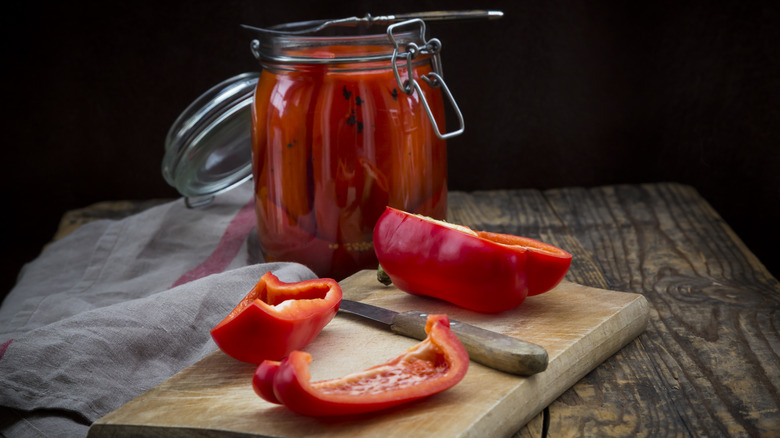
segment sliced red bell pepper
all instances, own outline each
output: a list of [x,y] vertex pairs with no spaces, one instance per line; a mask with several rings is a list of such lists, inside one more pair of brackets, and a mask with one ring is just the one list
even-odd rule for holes
[[389,408],[441,392],[460,382],[467,372],[469,361],[467,353],[455,334],[449,328],[449,318],[445,315],[429,315],[426,326],[427,338],[401,355],[383,364],[335,379],[310,382],[309,365],[312,359],[308,353],[295,351],[282,361],[265,361],[258,368],[253,378],[253,390],[266,401],[284,405],[293,411],[306,416],[331,416],[361,414]]
[[533,239],[511,235],[472,230],[467,227],[444,222],[387,207],[374,228],[374,247],[379,263],[397,288],[412,294],[424,295],[442,299],[462,307],[481,312],[494,313],[509,310],[521,304],[527,296],[538,295],[555,287],[564,277],[570,266],[572,255],[562,249]]
[[267,359],[281,359],[293,350],[299,349],[310,343],[333,318],[338,310],[342,297],[342,291],[338,283],[332,279],[318,279],[292,283],[281,282],[273,273],[267,272],[228,316],[211,330],[211,335],[218,347],[231,357],[246,362],[258,364]]

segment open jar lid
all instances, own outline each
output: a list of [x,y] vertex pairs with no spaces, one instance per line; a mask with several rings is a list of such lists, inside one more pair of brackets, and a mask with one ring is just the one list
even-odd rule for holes
[[251,151],[251,106],[260,72],[249,72],[226,80],[211,88],[188,106],[171,126],[165,140],[165,153],[162,165],[162,173],[166,181],[185,197],[188,206],[196,206],[208,203],[218,194],[227,191],[252,177]]

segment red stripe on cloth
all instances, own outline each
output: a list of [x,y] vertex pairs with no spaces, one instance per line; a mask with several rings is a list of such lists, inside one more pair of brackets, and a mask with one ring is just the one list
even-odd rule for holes
[[13,339],[11,339],[1,344],[0,345],[0,359],[2,359],[7,349],[10,345],[12,343]]
[[254,208],[254,199],[243,207],[230,222],[216,248],[207,259],[203,261],[200,265],[182,275],[171,287],[175,287],[212,274],[223,272],[235,258],[243,244],[243,243],[256,224]]

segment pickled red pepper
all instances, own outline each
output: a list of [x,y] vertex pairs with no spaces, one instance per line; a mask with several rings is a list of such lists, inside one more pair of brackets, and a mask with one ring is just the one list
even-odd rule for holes
[[[388,205],[442,220],[446,214],[446,150],[444,141],[437,138],[417,94],[407,95],[400,89],[388,62],[341,65],[296,65],[294,69],[265,66],[256,91],[253,109],[253,161],[259,239],[267,261],[290,260],[304,263],[319,275],[341,279],[363,268],[377,266],[372,243],[373,225]],[[430,89],[426,97],[440,126],[444,126],[442,97],[438,90]],[[347,51],[354,55],[355,47],[331,46],[327,52],[320,48],[306,56],[334,57]],[[432,70],[430,63],[421,63],[412,70],[416,79]],[[368,52],[381,48],[359,47]],[[404,68],[400,73],[405,80],[408,71]]]

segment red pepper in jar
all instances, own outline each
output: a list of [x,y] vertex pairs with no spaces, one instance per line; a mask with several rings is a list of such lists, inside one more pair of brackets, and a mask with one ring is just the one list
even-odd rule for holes
[[258,367],[252,382],[255,392],[266,401],[283,405],[300,414],[310,416],[333,416],[359,414],[385,409],[433,395],[449,388],[460,382],[467,372],[469,361],[467,353],[455,334],[449,328],[449,318],[445,315],[428,315],[426,327],[427,338],[398,357],[383,364],[339,378],[310,383],[309,365],[312,359],[308,353],[295,351],[282,361],[265,361]]
[[451,224],[388,207],[377,222],[374,232],[374,247],[380,264],[395,286],[409,293],[435,297],[472,310],[490,313],[505,311],[517,307],[529,296],[541,294],[555,287],[565,277],[573,255],[557,247],[526,237],[472,230],[464,226]]
[[[295,261],[305,264],[321,277],[341,279],[361,269],[376,266],[377,260],[371,243],[374,223],[388,205],[437,218],[446,217],[446,142],[437,137],[417,93],[408,95],[399,89],[390,62],[373,62],[358,63],[277,65],[269,61],[261,73],[252,108],[253,166],[260,245],[267,261]],[[388,51],[386,46],[334,46],[296,50],[290,55],[331,59],[343,56],[367,56]],[[439,126],[444,126],[444,110],[440,91],[426,86],[424,92]],[[423,58],[412,70],[419,83],[422,76],[432,71],[431,63]],[[409,72],[404,67],[400,73],[403,81],[408,78]]]
[[281,282],[273,273],[267,272],[228,316],[211,330],[211,335],[218,347],[231,357],[246,362],[258,364],[267,359],[280,359],[292,351],[308,345],[335,316],[342,298],[342,291],[338,283],[331,279],[318,279],[292,283]]

